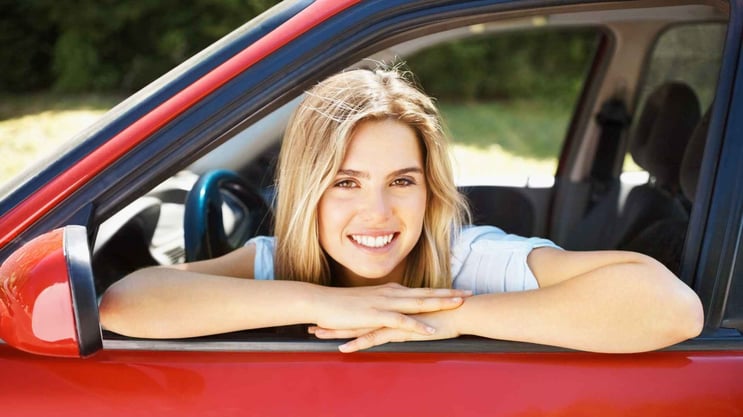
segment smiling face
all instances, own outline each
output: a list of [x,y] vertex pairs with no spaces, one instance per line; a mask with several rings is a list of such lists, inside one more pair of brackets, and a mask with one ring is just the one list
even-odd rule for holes
[[410,126],[395,120],[387,119],[376,121],[366,121],[359,124],[351,138],[343,163],[330,187],[322,194],[318,207],[320,245],[332,259],[334,280],[338,285],[349,286],[372,285],[388,282],[402,282],[407,257],[418,241],[421,235],[427,199],[427,189],[421,149],[415,132]]

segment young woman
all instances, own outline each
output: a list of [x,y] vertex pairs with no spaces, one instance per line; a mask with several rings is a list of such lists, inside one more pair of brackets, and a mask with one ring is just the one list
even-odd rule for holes
[[347,71],[329,78],[309,91],[288,125],[280,154],[275,237],[256,237],[241,248],[219,258],[169,267],[141,269],[116,283],[104,295],[100,305],[101,323],[109,330],[131,336],[154,338],[190,337],[253,328],[306,323],[317,338],[351,339],[338,348],[345,353],[393,341],[445,339],[465,334],[604,352],[635,352],[661,348],[700,334],[703,320],[702,306],[696,294],[656,260],[636,253],[616,251],[578,252],[563,251],[548,240],[508,235],[493,226],[464,227],[468,211],[453,182],[447,144],[433,100],[410,85],[397,71],[380,69]]

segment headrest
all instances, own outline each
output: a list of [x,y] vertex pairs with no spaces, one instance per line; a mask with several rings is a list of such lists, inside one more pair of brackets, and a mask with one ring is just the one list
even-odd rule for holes
[[693,130],[699,121],[700,117],[700,106],[696,95],[690,87],[680,82],[668,82],[659,86],[648,96],[630,142],[630,151],[633,158],[638,165],[648,171],[658,186],[674,189],[678,188],[680,167],[685,149]]
[[694,130],[683,156],[680,172],[680,183],[682,192],[690,201],[694,201],[699,176],[709,125],[711,112],[708,110],[702,119]]

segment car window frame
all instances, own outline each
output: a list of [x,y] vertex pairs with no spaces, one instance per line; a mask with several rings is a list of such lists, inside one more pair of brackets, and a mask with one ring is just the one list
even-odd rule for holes
[[[743,111],[743,55],[741,51],[743,43],[743,6],[738,2],[732,2],[717,88],[711,111],[710,122],[695,200],[692,212],[681,271],[693,275],[693,286],[704,304],[705,320],[704,337],[742,340],[741,329],[725,328],[725,319],[735,315],[739,320],[743,315],[743,303],[737,302],[732,311],[728,311],[730,288],[735,285],[739,292],[743,282],[743,259],[739,256],[743,242],[743,196],[738,191],[738,183],[743,177],[743,170],[739,162],[743,157],[743,124],[739,118],[730,116]],[[700,245],[688,245],[688,241],[697,241]]]
[[[194,339],[159,341],[126,338],[122,339],[110,336],[104,338],[104,347],[114,349],[179,350],[218,351],[287,351],[291,352],[318,351],[335,351],[338,342],[314,340],[307,337],[296,337],[281,335],[263,334],[258,337],[253,330],[229,335],[217,335]],[[372,351],[397,352],[563,352],[568,350],[562,348],[473,337],[463,337],[463,338],[439,341],[389,344],[373,348]],[[740,350],[743,346],[743,338],[720,337],[716,332],[663,349],[668,351],[711,350]],[[720,87],[718,82],[718,92]]]
[[[369,44],[381,49],[385,43],[395,42],[396,30],[401,30],[402,23],[380,22],[388,25],[385,39],[379,41],[380,34],[358,33],[356,40],[347,40],[337,49],[303,62],[314,66],[312,71],[307,71],[295,61],[282,76],[293,81],[274,93],[270,99],[245,101],[242,91],[226,92],[235,86],[247,84],[256,89],[276,79],[266,74],[270,68],[264,61],[248,70],[188,111],[166,125],[148,140],[108,169],[105,175],[114,177],[124,175],[124,180],[109,188],[105,182],[82,187],[75,196],[52,212],[42,221],[27,229],[26,234],[33,234],[48,229],[50,224],[86,223],[94,236],[96,223],[131,200],[133,194],[141,195],[143,190],[151,189],[166,178],[231,137],[240,126],[253,123],[307,87],[315,79],[322,78],[344,66],[341,62],[335,67],[326,66],[319,68],[318,62],[327,62],[329,56],[341,56],[345,53],[355,58],[344,58],[346,64],[368,54]],[[104,346],[112,349],[185,350],[195,346],[200,350],[222,350],[220,343],[227,343],[231,350],[240,350],[241,343],[247,349],[251,348],[245,340],[218,342],[217,336],[197,340],[167,341],[115,340],[111,338],[104,339]],[[498,352],[507,351],[511,348],[523,353],[529,349],[560,351],[565,349],[484,339],[474,344],[485,349],[476,351]],[[429,343],[437,349],[446,349],[470,338],[460,340],[408,343],[378,347],[379,350],[413,349],[424,352]],[[489,12],[474,17],[466,15],[460,19],[462,25],[488,20],[495,14],[508,12],[510,5],[499,3],[488,8]],[[300,48],[301,42],[279,51],[269,59],[275,62],[289,59],[289,53]],[[694,340],[669,348],[673,350],[704,349],[705,341]],[[301,342],[288,342],[280,345],[282,351],[303,351],[309,348]],[[204,119],[212,117],[212,124],[192,125],[183,120],[195,114]],[[207,133],[208,127],[213,127],[214,118],[227,122],[225,128],[216,133]],[[191,156],[174,164],[176,149]],[[310,344],[331,350],[332,343],[312,340]],[[323,40],[323,26],[312,31],[315,40]],[[563,2],[545,1],[535,3],[534,8],[540,5],[561,6]],[[471,10],[482,10],[481,6],[468,2]],[[263,81],[250,84],[247,80],[254,76]],[[413,15],[407,23],[425,18]],[[340,16],[330,20],[327,24],[347,18]],[[155,163],[164,163],[168,169],[158,168]],[[88,201],[88,204],[76,205],[81,201]],[[360,44],[366,46],[359,49],[354,49]],[[311,48],[306,53],[318,52]],[[358,7],[376,7],[365,4]],[[149,155],[147,160],[141,155]]]

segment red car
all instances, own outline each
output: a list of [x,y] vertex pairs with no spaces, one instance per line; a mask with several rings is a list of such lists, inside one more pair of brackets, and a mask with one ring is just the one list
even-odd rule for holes
[[[0,190],[0,374],[1,416],[116,415],[254,415],[555,416],[574,415],[743,416],[743,110],[743,0],[534,1],[364,1],[318,0],[283,3],[254,19],[116,107],[29,178],[20,178]],[[554,138],[554,175],[515,177],[497,161],[460,175],[462,189],[472,201],[476,222],[492,223],[519,234],[544,236],[569,249],[630,248],[658,257],[699,294],[705,309],[705,328],[699,337],[653,353],[618,355],[586,353],[545,346],[468,337],[442,341],[393,343],[355,354],[339,354],[336,341],[314,340],[301,326],[266,329],[179,340],[137,340],[100,330],[96,301],[108,285],[134,269],[214,256],[268,230],[273,162],[288,115],[305,88],[342,69],[437,50],[444,55],[450,42],[467,43],[518,33],[579,30],[593,35],[595,42],[561,134]],[[628,152],[643,170],[639,175],[624,168]],[[518,47],[510,55],[495,58],[483,66],[516,59]]]

